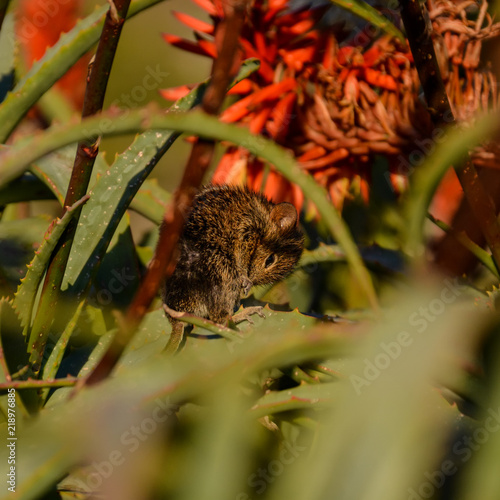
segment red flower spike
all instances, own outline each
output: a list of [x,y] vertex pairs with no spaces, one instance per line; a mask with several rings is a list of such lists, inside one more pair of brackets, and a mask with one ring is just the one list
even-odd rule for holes
[[264,58],[271,61],[273,60],[268,58],[270,54],[267,54],[267,50],[265,37],[264,36],[261,32],[255,30],[254,35],[254,41],[257,53],[260,54],[260,59]]
[[226,109],[221,115],[221,120],[225,122],[231,123],[240,120],[244,117],[251,111],[250,106],[254,98],[253,94],[248,95],[250,96],[245,97],[238,101],[234,104]]
[[218,15],[218,10],[212,2],[213,1],[207,0],[193,0],[194,4],[195,3],[208,13],[211,16],[217,17]]
[[365,68],[364,72],[365,74],[365,80],[370,84],[376,87],[384,88],[388,90],[395,91],[399,88],[396,82],[392,76],[387,74],[384,74],[379,71],[374,70],[370,68]]
[[269,11],[271,11],[276,12],[281,11],[287,7],[288,1],[289,0],[269,0]]
[[246,79],[239,82],[227,92],[230,95],[234,95],[234,94],[238,95],[250,93],[253,88],[252,83],[247,79]]
[[[59,39],[62,33],[70,32],[83,12],[83,0],[53,2],[50,6],[46,0],[20,0],[17,6],[15,28],[17,34],[23,42],[20,46],[21,56],[27,68],[44,56],[46,49],[53,46]],[[88,66],[90,55],[86,54],[76,62],[55,85],[73,105],[75,110],[80,110],[83,104]]]
[[204,50],[205,50],[206,54],[213,58],[217,58],[217,49],[215,43],[207,40],[200,39],[197,44]]
[[312,148],[307,151],[297,158],[298,163],[303,163],[308,161],[311,160],[316,159],[325,155],[326,151],[326,149],[321,146],[313,146]]
[[282,31],[295,35],[302,35],[306,33],[312,29],[316,23],[315,20],[311,19],[305,19],[293,25],[289,28],[284,28],[284,30]]
[[254,134],[259,134],[264,127],[272,111],[272,108],[268,107],[264,108],[253,117],[250,121],[249,127],[250,131]]
[[212,182],[216,184],[241,184],[244,180],[246,172],[247,162],[246,156],[242,156],[241,152],[239,148],[231,147],[226,152],[219,163],[212,179]]
[[176,35],[170,34],[162,34],[163,39],[168,43],[176,47],[198,55],[213,57],[211,53],[201,47],[199,43],[195,43],[184,39]]
[[162,89],[159,91],[161,96],[166,100],[175,101],[186,96],[193,88],[186,85],[181,85],[183,86],[174,87],[167,89]]
[[301,166],[306,169],[314,169],[324,167],[329,165],[334,164],[346,158],[350,155],[350,151],[344,148],[340,148],[321,158],[304,162],[301,162]]
[[283,97],[277,104],[272,111],[271,115],[272,121],[269,122],[267,128],[269,135],[276,140],[280,142],[286,137],[290,124],[294,118],[293,110],[296,102],[297,96],[296,92],[290,92]]
[[294,90],[297,86],[297,82],[292,78],[288,78],[278,83],[272,84],[268,86],[253,94],[253,103],[257,103],[262,102],[267,100],[276,99],[287,92]]
[[312,46],[291,51],[280,51],[280,54],[287,65],[297,71],[301,71],[305,63],[311,61],[315,53],[316,48]]
[[382,53],[379,47],[375,46],[366,51],[363,55],[363,67],[372,67],[377,65],[380,60],[384,59],[384,53]]
[[326,44],[322,64],[326,71],[332,71],[334,62],[337,55],[336,46],[337,45],[335,39],[332,37],[328,37],[326,40]]
[[214,28],[212,24],[207,23],[187,14],[181,12],[173,11],[171,12],[177,19],[188,27],[196,31],[208,34],[214,34]]

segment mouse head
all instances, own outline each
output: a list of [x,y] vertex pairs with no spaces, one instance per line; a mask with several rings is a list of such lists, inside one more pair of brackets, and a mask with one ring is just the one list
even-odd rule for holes
[[269,212],[265,230],[252,255],[248,275],[251,282],[255,285],[268,284],[283,279],[293,270],[301,255],[303,248],[303,236],[297,225],[297,211],[291,203],[281,203],[273,206]]

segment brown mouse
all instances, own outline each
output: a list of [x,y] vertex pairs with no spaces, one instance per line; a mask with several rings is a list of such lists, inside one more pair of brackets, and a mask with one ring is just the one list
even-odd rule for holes
[[[163,301],[171,309],[209,319],[226,326],[242,296],[247,294],[252,286],[272,283],[281,280],[289,274],[297,263],[303,250],[303,236],[297,225],[298,219],[296,208],[290,203],[274,204],[263,195],[241,187],[225,185],[209,185],[201,190],[195,198],[179,242],[179,259],[173,275],[165,282]],[[184,323],[167,314],[172,325],[172,333],[166,349],[171,352],[177,351],[184,335]]]

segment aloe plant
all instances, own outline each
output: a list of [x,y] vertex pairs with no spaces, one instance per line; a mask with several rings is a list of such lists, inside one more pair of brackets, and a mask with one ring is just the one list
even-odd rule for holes
[[[267,67],[265,54],[240,62],[228,87],[216,70],[168,108],[150,104],[132,110],[100,109],[106,93],[105,79],[92,82],[92,105],[86,103],[81,121],[60,113],[56,121],[40,125],[36,133],[23,134],[23,120],[33,120],[29,112],[46,93],[64,100],[57,87],[51,88],[86,51],[99,43],[98,75],[112,70],[113,51],[104,28],[158,4],[158,0],[139,0],[120,2],[106,4],[76,24],[23,76],[18,77],[0,105],[0,380],[0,469],[3,473],[2,498],[81,498],[270,499],[445,499],[497,498],[499,489],[496,467],[500,453],[500,391],[498,367],[498,264],[496,260],[495,221],[487,200],[468,198],[472,211],[488,214],[484,245],[433,216],[431,205],[441,178],[452,165],[461,174],[473,148],[496,135],[496,115],[478,117],[474,127],[443,130],[441,142],[410,178],[406,196],[396,197],[383,184],[384,157],[373,169],[372,197],[368,205],[355,197],[339,211],[321,181],[274,139],[196,108],[240,84]],[[175,357],[164,352],[171,330],[158,294],[151,304],[144,306],[156,248],[163,242],[157,228],[170,215],[176,195],[152,176],[162,157],[175,162],[171,147],[180,136],[197,137],[198,147],[213,143],[242,147],[266,163],[267,177],[279,173],[306,198],[300,221],[308,244],[294,273],[281,283],[254,289],[241,307],[263,303],[262,317],[227,327],[186,313],[181,319],[193,327],[182,350]],[[432,248],[428,218],[475,254],[479,264],[465,276],[444,276],[431,267],[428,256]],[[404,33],[367,2],[332,1],[382,30],[396,43],[407,43]],[[135,133],[127,149],[111,160],[98,151],[100,138]],[[18,3],[0,2],[0,15],[7,14],[1,30],[11,30],[10,56],[1,74],[11,73],[17,48],[11,20]],[[238,66],[222,44],[213,68]],[[51,213],[31,215],[36,200],[52,200]],[[138,240],[135,213],[152,224]],[[183,182],[189,184],[189,168],[202,166],[203,157],[192,155]],[[403,15],[406,35],[414,47],[415,26]],[[228,23],[220,38],[236,36],[237,24]],[[476,194],[478,186],[463,174],[464,190]],[[79,142],[79,155],[88,155],[83,175],[75,158]],[[181,19],[201,29],[206,26],[186,17]],[[222,7],[207,0],[204,9]],[[121,35],[115,31],[114,49]]]

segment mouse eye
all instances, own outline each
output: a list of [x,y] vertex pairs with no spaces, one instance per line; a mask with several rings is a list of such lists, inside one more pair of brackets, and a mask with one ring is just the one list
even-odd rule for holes
[[270,254],[267,258],[265,262],[265,268],[268,268],[274,264],[276,260],[276,258],[275,254]]

